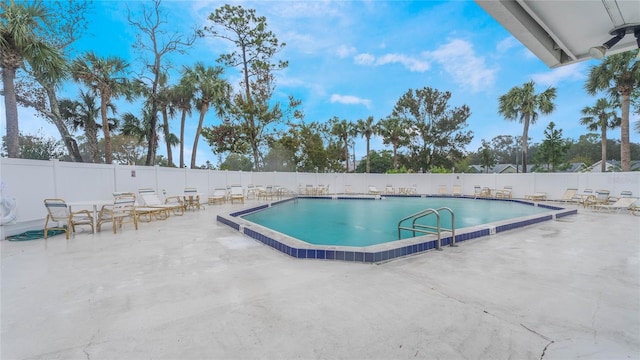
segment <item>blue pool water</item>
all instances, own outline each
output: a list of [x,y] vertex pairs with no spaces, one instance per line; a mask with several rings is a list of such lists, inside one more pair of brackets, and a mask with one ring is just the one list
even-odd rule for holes
[[[450,207],[455,215],[455,224],[457,229],[546,212],[550,210],[515,202],[436,197],[418,198],[397,198],[389,197],[382,200],[342,200],[320,199],[303,199],[281,203],[266,209],[242,216],[247,220],[309,243],[317,245],[367,246],[398,240],[397,228],[398,222],[402,218],[428,208]],[[442,211],[441,216],[441,226],[446,229],[451,227],[450,215]],[[435,216],[421,219],[419,224],[435,225]],[[403,238],[411,237],[411,232],[403,232]]]

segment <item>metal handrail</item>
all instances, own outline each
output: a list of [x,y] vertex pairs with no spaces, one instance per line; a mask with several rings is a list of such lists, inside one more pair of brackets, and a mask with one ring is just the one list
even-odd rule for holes
[[[445,207],[435,209],[430,208],[418,212],[403,218],[398,223],[398,239],[401,240],[401,231],[404,230],[412,231],[414,237],[416,236],[416,232],[427,234],[437,234],[437,240],[436,249],[441,250],[441,234],[442,230],[449,231],[452,233],[452,237],[451,246],[457,246],[455,243],[455,223],[453,211],[449,208]],[[452,226],[451,229],[442,228],[440,224],[440,215],[439,211],[441,211],[444,210],[450,213],[452,218],[451,222]],[[432,214],[435,214],[437,221],[437,226],[433,226],[420,224],[416,224],[416,220]],[[403,222],[412,218],[412,223],[411,227],[402,226]]]
[[452,239],[450,245],[452,247],[456,247],[457,245],[455,239],[455,218],[453,210],[447,207],[441,207],[436,209],[436,211],[441,212],[439,211],[444,210],[450,213],[451,217],[451,228],[449,229],[446,228],[442,229],[441,227],[441,230],[450,231],[452,234]]

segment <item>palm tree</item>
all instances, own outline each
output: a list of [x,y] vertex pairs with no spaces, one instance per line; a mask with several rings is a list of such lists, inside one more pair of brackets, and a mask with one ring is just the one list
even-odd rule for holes
[[[83,129],[87,140],[87,144],[91,153],[92,163],[101,163],[99,147],[98,146],[98,130],[103,127],[96,122],[100,114],[100,108],[96,103],[95,93],[90,92],[86,92],[80,91],[80,101],[75,101],[68,99],[62,99],[59,103],[61,117],[72,127],[75,132],[79,127]],[[115,108],[112,104],[108,104],[108,108],[115,114]]]
[[397,151],[399,147],[408,144],[409,138],[409,134],[407,130],[408,126],[402,119],[395,117],[389,117],[378,122],[377,127],[377,133],[383,137],[383,143],[387,145],[391,144],[393,148],[393,165],[394,169],[398,169]]
[[88,52],[78,59],[74,60],[72,67],[72,76],[75,81],[83,82],[87,86],[97,93],[100,97],[100,109],[105,145],[105,163],[112,164],[112,154],[109,121],[107,114],[108,104],[110,104],[112,99],[124,95],[128,96],[130,92],[130,82],[124,77],[125,69],[129,66],[123,59],[116,57],[98,57],[94,52]]
[[201,134],[204,117],[211,105],[215,108],[218,116],[221,117],[229,94],[231,90],[229,83],[224,79],[220,78],[223,72],[223,68],[219,67],[205,67],[203,63],[198,63],[192,68],[186,68],[184,75],[187,79],[187,83],[193,84],[196,93],[195,104],[198,109],[200,114],[195,136],[192,150],[191,165],[192,170],[196,168],[196,162],[197,148],[200,134]]
[[148,127],[150,123],[151,114],[149,109],[143,108],[142,113],[142,119],[140,119],[132,113],[128,112],[122,115],[122,135],[129,136],[135,138],[138,144],[143,144],[146,139],[148,141],[149,134]]
[[46,27],[51,16],[41,4],[37,2],[29,5],[3,1],[0,5],[0,53],[0,67],[2,71],[6,121],[6,141],[8,157],[13,158],[19,157],[19,132],[17,102],[14,82],[17,69],[24,68],[25,61],[35,73],[39,74],[48,81],[53,83],[64,77],[65,63],[64,58],[59,50],[47,44],[38,34],[39,29]]
[[640,88],[640,61],[637,60],[637,55],[640,50],[636,50],[612,55],[604,59],[600,65],[591,67],[585,87],[588,94],[596,95],[598,91],[604,91],[608,92],[612,100],[619,100],[621,104],[621,171],[630,171],[630,125],[629,121],[630,111],[630,96],[634,90]]
[[535,82],[531,81],[526,83],[521,87],[513,87],[507,94],[503,95],[499,98],[499,114],[503,115],[506,119],[511,121],[516,120],[524,124],[523,128],[522,145],[522,159],[523,173],[526,173],[527,163],[528,135],[528,129],[530,124],[535,124],[539,115],[538,112],[544,115],[552,113],[555,108],[553,101],[556,97],[556,89],[551,87],[539,94],[535,94]]
[[369,157],[370,151],[370,140],[371,136],[375,135],[377,129],[375,125],[373,116],[369,116],[366,120],[358,119],[356,126],[356,131],[363,136],[366,140],[366,173],[370,173],[370,161]]
[[[332,125],[330,131],[331,134],[338,137],[343,143],[343,148],[346,167],[345,168],[348,173],[349,169],[349,140],[352,135],[353,137],[354,129],[354,125],[346,120],[339,120],[336,116],[329,121]],[[355,169],[355,162],[354,164],[354,171]]]
[[587,126],[590,131],[597,131],[599,128],[601,132],[601,148],[602,154],[601,169],[602,173],[606,171],[607,148],[607,128],[613,129],[620,126],[621,120],[617,115],[616,111],[610,110],[614,108],[614,106],[611,102],[604,98],[600,98],[596,102],[595,106],[583,108],[581,112],[584,116],[581,118],[580,123]]
[[175,108],[181,111],[180,135],[179,139],[180,153],[179,165],[181,169],[185,166],[184,159],[184,147],[185,141],[184,137],[186,117],[188,114],[190,117],[192,110],[192,102],[194,98],[194,93],[193,84],[189,84],[189,78],[183,76],[179,84],[171,88],[171,100]]

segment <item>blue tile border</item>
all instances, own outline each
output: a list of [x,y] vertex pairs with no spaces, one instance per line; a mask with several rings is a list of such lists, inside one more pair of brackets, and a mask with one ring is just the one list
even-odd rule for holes
[[[217,221],[234,229],[272,248],[293,258],[302,259],[315,259],[364,263],[382,263],[393,259],[426,252],[436,249],[437,239],[433,236],[426,236],[405,239],[385,244],[388,248],[392,243],[395,247],[382,250],[373,250],[377,246],[369,247],[343,247],[312,245],[296,239],[288,237],[244,220],[240,216],[267,208],[273,205],[295,200],[291,198],[236,211],[228,215],[217,215]],[[480,200],[499,201],[511,201],[533,206],[537,206],[549,209],[553,214],[544,213],[499,224],[487,224],[477,227],[456,230],[455,242],[457,243],[527,226],[578,213],[577,209],[565,209],[560,207],[542,204],[535,204],[530,202],[514,199],[484,199]],[[304,199],[325,199],[329,198],[344,200],[356,199],[360,200],[364,197],[348,196],[305,196]],[[401,197],[421,197],[425,195],[388,194],[384,196]],[[448,236],[441,239],[442,247],[450,245],[452,238]],[[373,200],[372,196],[363,198]]]

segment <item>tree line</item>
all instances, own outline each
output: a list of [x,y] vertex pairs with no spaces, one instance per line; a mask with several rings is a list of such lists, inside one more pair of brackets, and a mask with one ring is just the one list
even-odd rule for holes
[[[197,112],[197,126],[191,149],[190,168],[196,168],[199,137],[203,137],[220,158],[221,167],[251,170],[324,171],[354,171],[356,162],[352,150],[357,138],[366,141],[365,172],[371,172],[373,158],[391,157],[391,171],[443,171],[464,167],[475,155],[464,150],[473,138],[473,133],[465,129],[472,110],[466,105],[452,107],[449,103],[452,93],[427,87],[406,90],[385,118],[343,119],[336,117],[322,121],[305,122],[301,101],[290,95],[284,104],[274,99],[277,72],[287,68],[289,62],[277,59],[277,54],[287,45],[268,29],[266,18],[240,6],[223,5],[208,15],[208,24],[190,34],[173,32],[159,0],[153,0],[137,18],[128,13],[128,22],[138,34],[132,45],[142,60],[136,68],[119,57],[98,55],[91,51],[74,56],[73,45],[88,28],[85,14],[91,10],[91,2],[2,2],[1,7],[0,48],[7,127],[4,145],[7,157],[24,157],[28,154],[21,150],[17,105],[31,107],[58,129],[69,160],[112,163],[143,163],[147,165],[186,166],[185,151],[185,123],[193,111]],[[590,70],[584,91],[592,95],[602,95],[592,106],[583,108],[579,121],[590,131],[600,131],[602,160],[607,159],[607,129],[621,128],[620,150],[621,170],[630,171],[629,115],[632,103],[639,110],[640,68],[636,50],[610,56]],[[555,108],[556,89],[551,87],[537,94],[532,81],[513,88],[498,99],[498,113],[507,120],[523,123],[523,135],[518,139],[522,168],[526,171],[529,160],[528,128],[542,115],[551,115]],[[183,67],[176,78],[168,59],[172,56],[186,55],[197,38],[209,37],[228,42],[233,50],[218,57],[215,65],[199,63]],[[546,139],[536,150],[545,157],[535,160],[557,167],[570,148],[552,122],[545,132]],[[68,78],[80,85],[76,99],[58,98],[57,90]],[[143,100],[139,113],[118,114],[115,101],[121,98],[128,101]],[[371,137],[378,137],[393,150],[372,153],[370,146]],[[493,162],[490,148],[484,140],[479,161]],[[219,120],[219,125],[203,126],[205,117],[212,109]],[[240,79],[236,87],[229,83],[228,69],[239,71]],[[171,133],[170,119],[180,118],[179,135]],[[162,140],[166,148],[167,158],[157,155]],[[84,134],[75,138],[70,134],[80,128]],[[176,162],[172,149],[178,145],[179,155]]]

